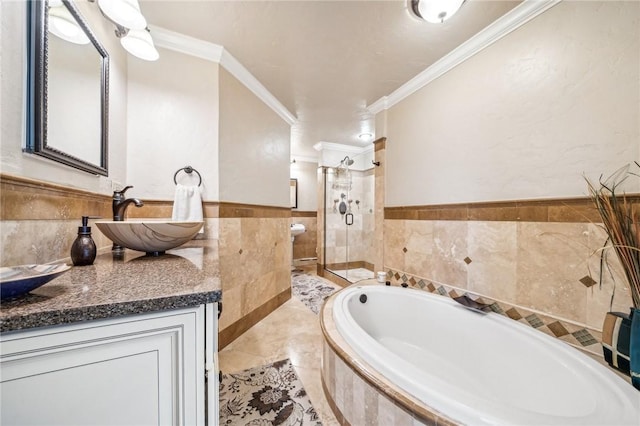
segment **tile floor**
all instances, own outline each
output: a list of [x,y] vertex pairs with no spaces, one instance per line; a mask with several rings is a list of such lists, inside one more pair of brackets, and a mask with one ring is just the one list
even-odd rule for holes
[[[322,347],[322,335],[318,316],[297,299],[293,297],[241,336],[219,352],[219,363],[223,372],[230,373],[265,364],[289,357],[312,402],[324,426],[339,425],[326,400],[321,386],[320,371]],[[305,268],[306,272],[313,273],[311,268]]]

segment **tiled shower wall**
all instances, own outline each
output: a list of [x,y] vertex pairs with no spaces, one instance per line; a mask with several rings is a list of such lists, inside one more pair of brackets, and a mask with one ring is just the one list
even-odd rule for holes
[[[627,312],[632,304],[630,294],[613,251],[609,257],[615,281],[615,296],[610,304],[614,288],[614,282],[606,275],[601,286],[595,282],[599,280],[600,249],[606,238],[603,230],[594,223],[572,222],[477,220],[430,220],[384,219],[384,265],[393,281],[402,282],[431,291],[446,294],[452,290],[459,294],[467,292],[499,302],[505,312],[515,307],[514,316],[524,317],[536,312],[541,321],[527,321],[536,328],[553,323],[558,320],[566,327],[589,332],[598,341],[605,313],[610,310]],[[567,334],[565,330],[551,331],[557,337]],[[592,349],[597,353],[601,350],[597,344]],[[585,347],[596,343],[590,339]]]
[[[326,230],[326,256],[325,263],[329,265],[334,264],[341,264],[347,260],[347,241],[349,262],[364,262],[370,264],[374,264],[374,229],[375,225],[374,218],[374,169],[363,171],[351,171],[352,187],[348,197],[353,200],[351,204],[351,212],[354,216],[354,224],[347,228],[344,216],[334,210],[334,199],[340,199],[341,191],[332,189],[329,175],[327,186]],[[357,199],[360,204],[355,204]]]

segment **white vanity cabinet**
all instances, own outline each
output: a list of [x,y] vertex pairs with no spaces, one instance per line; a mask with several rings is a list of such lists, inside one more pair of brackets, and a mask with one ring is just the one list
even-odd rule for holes
[[216,303],[185,308],[11,332],[0,335],[0,425],[218,425],[217,314]]

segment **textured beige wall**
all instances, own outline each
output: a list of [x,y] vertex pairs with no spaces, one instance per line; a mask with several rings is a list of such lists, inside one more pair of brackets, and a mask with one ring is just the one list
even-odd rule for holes
[[290,207],[289,189],[290,139],[290,126],[226,70],[220,69],[220,126],[219,139],[220,201],[284,207]]
[[[126,183],[135,187],[130,193],[142,198],[161,199],[173,199],[175,191],[173,176],[177,170],[188,165],[194,167],[202,176],[202,198],[208,201],[219,201],[218,122],[219,117],[218,104],[218,64],[213,62],[165,49],[159,49],[160,57],[158,61],[150,62],[130,57],[128,69],[128,124],[127,139],[128,167]],[[181,172],[177,178],[178,182],[186,185],[199,183],[196,176],[191,177]]]
[[[112,191],[111,180],[122,181],[126,178],[126,102],[127,96],[126,65],[127,55],[113,35],[113,26],[103,19],[95,5],[85,2],[77,2],[78,8],[110,55],[109,89],[110,93],[109,107],[109,177],[98,176],[23,152],[26,141],[26,88],[27,24],[27,2],[11,1],[1,1],[0,6],[0,63],[2,71],[0,75],[0,85],[2,92],[0,100],[0,170],[3,172],[106,194]],[[83,122],[77,122],[76,126],[82,126]]]
[[[611,172],[640,157],[640,2],[563,1],[503,38],[388,110],[379,114],[377,129],[386,129],[387,143],[386,206],[417,205],[496,200],[580,196],[587,193],[582,173],[592,177]],[[640,189],[640,181],[636,180],[634,190]]]

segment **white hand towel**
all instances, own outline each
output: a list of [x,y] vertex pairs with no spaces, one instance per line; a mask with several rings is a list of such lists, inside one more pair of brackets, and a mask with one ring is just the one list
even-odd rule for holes
[[[172,220],[189,221],[203,221],[203,216],[202,201],[199,186],[188,186],[177,184],[176,187],[172,216]],[[204,233],[204,227],[202,227],[198,233]]]

